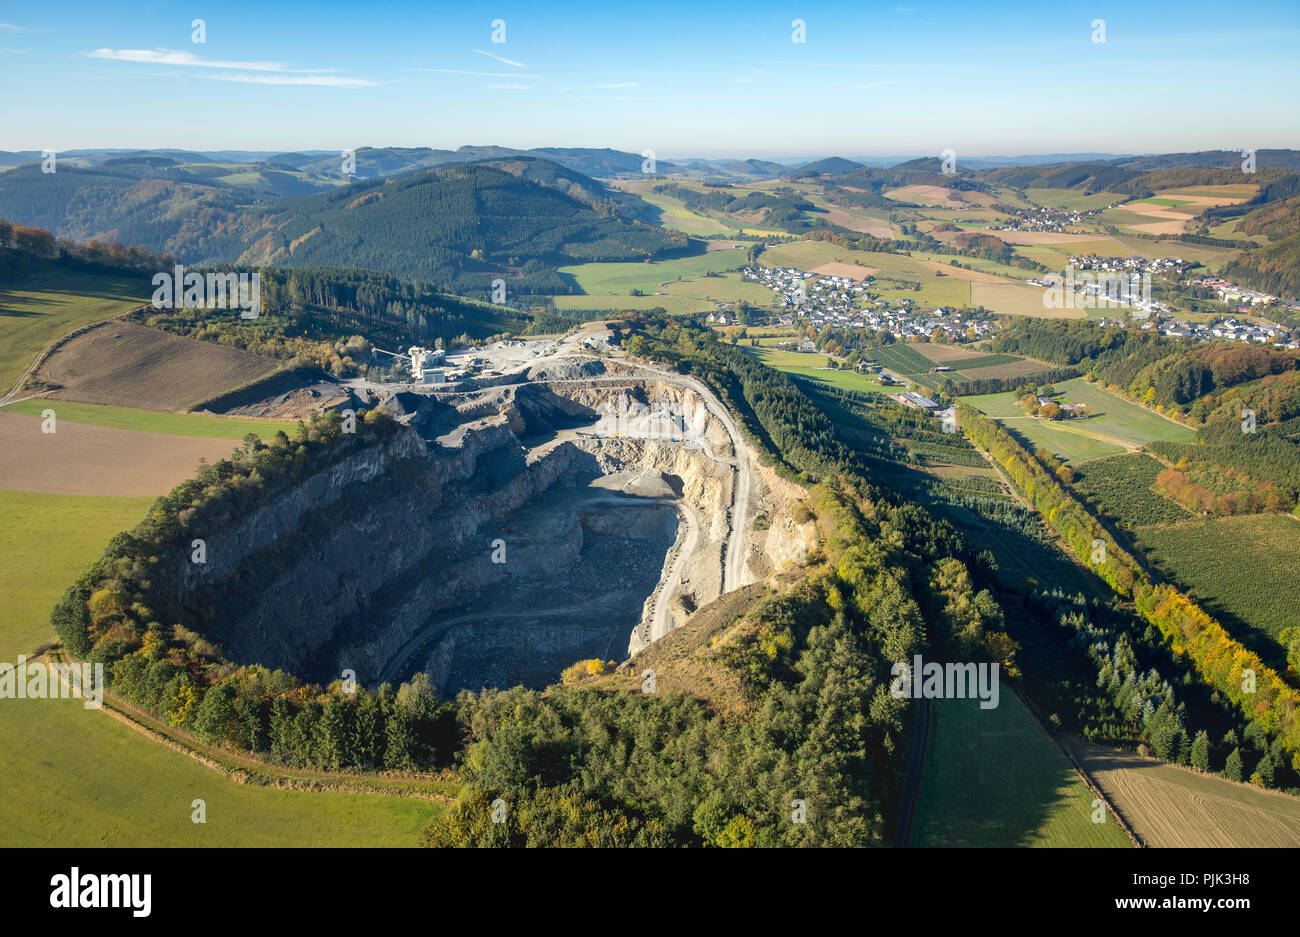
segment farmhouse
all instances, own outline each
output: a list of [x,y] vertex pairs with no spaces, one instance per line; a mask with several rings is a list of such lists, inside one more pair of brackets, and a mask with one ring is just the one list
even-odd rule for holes
[[940,405],[932,400],[916,392],[908,392],[901,395],[900,399],[905,403],[912,406],[927,410],[938,410]]

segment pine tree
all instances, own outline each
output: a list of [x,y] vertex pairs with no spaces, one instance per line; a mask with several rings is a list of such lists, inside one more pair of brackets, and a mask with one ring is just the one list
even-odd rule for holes
[[1227,758],[1223,772],[1224,777],[1234,781],[1242,781],[1243,765],[1239,749],[1234,748],[1232,752]]
[[1209,743],[1207,733],[1203,730],[1198,733],[1192,746],[1190,758],[1192,766],[1207,773],[1210,769],[1209,762]]

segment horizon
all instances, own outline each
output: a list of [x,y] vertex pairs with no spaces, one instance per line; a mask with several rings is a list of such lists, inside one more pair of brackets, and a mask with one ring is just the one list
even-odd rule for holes
[[[669,2],[649,17],[584,1],[540,12],[513,2],[482,12],[402,1],[358,21],[340,2],[276,8],[235,0],[196,10],[165,2],[151,17],[121,15],[130,5],[66,3],[24,10],[16,21],[0,23],[0,76],[11,91],[11,112],[0,141],[3,150],[154,149],[336,152],[361,146],[456,148],[462,140],[510,138],[519,150],[555,145],[656,152],[658,158],[799,160],[846,153],[901,160],[952,148],[961,158],[1107,153],[1120,140],[1141,154],[1300,147],[1298,128],[1279,125],[1271,111],[1277,88],[1298,75],[1292,52],[1300,35],[1300,10],[1289,4],[1259,1],[1236,9],[1239,22],[1268,21],[1271,28],[1203,29],[1223,12],[1203,0],[1179,10],[1176,22],[1156,4],[1140,4],[1110,13],[1074,2],[1046,13],[1026,3],[985,11],[946,1],[867,11],[838,3],[779,4],[763,0],[736,13]],[[203,13],[201,36],[191,23]],[[321,128],[322,109],[333,127]]]

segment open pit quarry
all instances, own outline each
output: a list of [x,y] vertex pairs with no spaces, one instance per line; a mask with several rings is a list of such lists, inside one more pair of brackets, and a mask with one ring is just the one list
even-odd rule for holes
[[443,694],[520,684],[536,688],[556,682],[563,668],[585,657],[618,662],[682,624],[696,608],[799,560],[815,541],[813,527],[796,525],[792,510],[804,492],[759,465],[723,406],[695,379],[610,357],[559,354],[496,378],[491,386],[391,389],[375,398],[405,426],[383,442],[349,453],[210,538],[204,567],[179,560],[174,568],[176,599],[207,610],[204,631],[233,661],[284,669],[311,681],[330,682],[350,670],[362,684],[399,683],[424,670]]

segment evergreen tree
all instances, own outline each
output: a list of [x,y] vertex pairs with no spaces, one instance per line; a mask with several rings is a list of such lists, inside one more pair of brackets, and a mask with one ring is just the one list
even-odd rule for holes
[[1226,760],[1222,775],[1232,781],[1241,781],[1243,774],[1243,766],[1241,754],[1239,749],[1234,748]]

